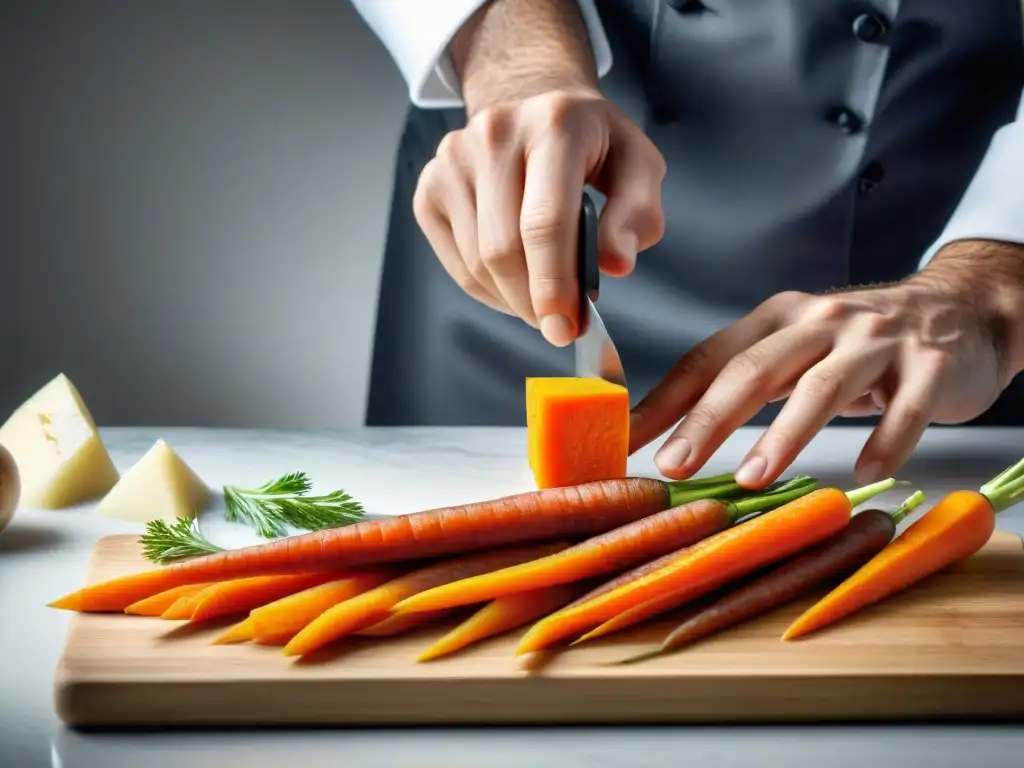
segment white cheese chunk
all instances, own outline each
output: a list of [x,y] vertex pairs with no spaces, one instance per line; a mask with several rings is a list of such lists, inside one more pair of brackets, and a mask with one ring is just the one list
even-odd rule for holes
[[53,509],[67,507],[98,498],[108,492],[119,479],[119,475],[97,431],[93,418],[74,385],[64,374],[60,374],[23,403],[0,428],[0,441],[14,457],[21,478],[23,506]]
[[135,465],[131,467],[98,506],[97,513],[103,516],[145,523],[157,519],[173,522],[178,518],[195,518],[208,503],[211,497],[210,489],[164,440],[158,440],[152,447]]

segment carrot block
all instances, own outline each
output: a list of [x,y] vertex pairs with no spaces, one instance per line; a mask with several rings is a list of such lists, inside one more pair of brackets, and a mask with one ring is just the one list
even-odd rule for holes
[[229,644],[245,642],[249,641],[253,639],[253,622],[251,618],[248,618],[235,625],[212,641],[211,644]]
[[404,575],[330,608],[315,619],[292,638],[284,648],[284,653],[290,656],[308,654],[331,642],[368,627],[387,618],[392,607],[407,596],[434,586],[546,555],[569,546],[569,542],[540,543],[480,552],[432,564],[416,571]]
[[[505,595],[490,602],[445,635],[418,656],[417,661],[425,662],[449,655],[482,640],[499,635],[535,620],[563,607],[585,590],[585,583],[556,585],[514,594]],[[398,614],[403,615],[420,615],[416,614]]]
[[718,498],[742,494],[742,489],[735,482],[705,489],[695,489],[692,494],[698,499],[650,516],[581,542],[566,550],[541,559],[443,585],[412,596],[395,606],[395,612],[431,610],[483,602],[499,597],[622,571],[694,543],[729,527],[742,518],[773,508],[811,492],[818,486],[812,478],[801,477],[770,489],[765,493],[733,502]]
[[125,614],[154,617],[159,617],[181,598],[197,595],[201,591],[211,584],[208,583],[184,585],[161,592],[148,598],[143,599],[131,604],[124,609]]
[[196,607],[203,598],[219,585],[219,581],[207,585],[197,592],[184,595],[178,599],[160,615],[162,619],[169,620],[190,620]]
[[593,481],[624,478],[627,472],[630,408],[628,392],[624,387],[598,379],[567,377],[527,378],[526,387],[528,458],[538,488],[555,488]]
[[287,596],[252,610],[249,617],[253,624],[253,639],[256,643],[266,645],[284,645],[302,629],[332,606],[363,593],[397,577],[400,572],[396,569],[356,573],[348,577],[330,581]]
[[445,610],[430,611],[402,614],[391,614],[381,621],[366,628],[353,633],[354,635],[372,637],[390,637],[442,620],[455,613],[456,609],[443,609]]
[[[682,551],[678,557],[655,570],[585,602],[560,611],[535,624],[522,639],[515,653],[519,655],[543,649],[569,636],[587,631],[642,603],[648,603],[647,609],[634,611],[631,624],[657,614],[652,609],[664,610],[667,605],[680,605],[689,600],[700,597],[725,584],[799,552],[829,537],[847,524],[854,507],[895,485],[895,480],[890,479],[847,493],[834,488],[818,489],[741,525],[727,529]],[[679,596],[678,601],[668,595]]]
[[781,639],[788,641],[818,630],[901,591],[944,568],[973,555],[988,541],[995,529],[996,514],[1024,500],[1024,460],[1010,467],[979,490],[958,490],[948,494],[893,541],[821,600],[809,608],[787,628]]
[[247,613],[253,609],[296,592],[312,587],[337,578],[341,574],[317,573],[242,578],[215,584],[203,591],[198,598],[190,618],[191,623],[202,622],[234,614]]

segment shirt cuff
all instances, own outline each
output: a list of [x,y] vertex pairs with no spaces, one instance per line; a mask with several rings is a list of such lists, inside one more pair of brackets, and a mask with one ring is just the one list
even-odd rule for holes
[[[395,62],[408,86],[410,99],[415,106],[427,109],[450,108],[465,106],[449,53],[450,41],[462,26],[487,0],[448,0],[444,3],[426,2],[422,0],[352,0],[354,7],[385,47]],[[577,0],[595,58],[599,77],[604,77],[612,66],[611,48],[593,0]]]
[[1015,122],[1005,125],[995,133],[988,149],[973,178],[941,235],[929,248],[919,263],[919,269],[923,269],[940,249],[951,242],[967,239],[984,239],[1024,244],[1024,90]]

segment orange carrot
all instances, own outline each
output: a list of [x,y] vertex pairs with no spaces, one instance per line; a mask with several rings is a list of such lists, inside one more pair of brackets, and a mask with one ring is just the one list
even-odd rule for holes
[[396,569],[383,569],[352,574],[348,577],[330,581],[290,595],[252,610],[249,617],[253,624],[253,639],[256,643],[266,645],[284,645],[302,629],[330,607],[376,587],[398,576],[400,571]]
[[207,621],[224,616],[249,612],[253,609],[297,592],[337,579],[341,575],[322,572],[316,572],[307,574],[295,574],[242,578],[214,584],[203,592],[198,598],[190,619],[192,623]]
[[453,559],[441,561],[404,575],[362,594],[333,606],[311,622],[292,638],[283,650],[286,655],[302,655],[310,653],[329,643],[372,625],[386,618],[395,604],[409,595],[440,584],[536,558],[567,547],[570,542],[532,543],[531,544],[479,552]]
[[250,617],[233,626],[228,630],[213,640],[210,644],[231,644],[249,641],[253,639],[253,621]]
[[[586,588],[586,583],[569,583],[550,586],[524,592],[504,595],[490,602],[445,635],[418,656],[417,661],[423,662],[449,655],[479,641],[502,634],[548,614],[563,607]],[[421,614],[398,614],[413,616]]]
[[794,621],[784,633],[781,639],[791,640],[820,629],[903,590],[940,570],[975,554],[988,541],[995,529],[996,515],[1024,499],[1024,460],[1008,468],[978,491],[958,490],[950,493],[911,525],[890,544]]
[[341,570],[450,556],[504,546],[563,538],[578,539],[601,533],[663,510],[705,496],[710,485],[706,479],[669,482],[648,478],[628,478],[520,493],[496,499],[361,522],[341,527],[286,537],[258,545],[201,556],[87,586],[50,603],[50,607],[81,612],[122,611],[127,605],[165,590],[185,584],[286,573]]
[[586,482],[621,478],[626,475],[629,452],[630,401],[626,387],[599,379],[578,377],[532,377],[526,379],[526,401],[528,461],[538,488],[549,488],[574,485]]
[[123,610],[127,614],[154,617],[159,617],[176,602],[182,598],[196,595],[210,584],[206,583],[185,585],[167,590],[129,605]]
[[442,620],[456,613],[456,609],[443,609],[441,610],[402,614],[392,614],[375,624],[353,633],[358,636],[379,637],[390,637]]
[[163,620],[187,620],[191,618],[196,606],[212,590],[219,584],[215,582],[207,585],[196,593],[183,595],[168,607],[160,616]]
[[[758,514],[807,494],[818,486],[812,478],[800,477],[761,494],[733,502],[707,498],[671,508],[583,541],[564,551],[530,562],[443,585],[411,596],[394,607],[397,612],[431,610],[483,602],[495,598],[621,571],[692,544],[729,527],[749,515]],[[709,496],[731,494],[740,487],[733,484],[709,490]]]
[[656,615],[649,610],[663,607],[668,600],[651,601],[661,595],[685,593],[687,600],[699,597],[728,582],[801,551],[835,533],[848,522],[853,508],[896,484],[892,478],[848,493],[832,488],[819,489],[764,514],[742,525],[727,529],[681,551],[679,557],[656,570],[607,592],[587,602],[555,613],[534,625],[522,639],[515,653],[520,655],[543,649],[566,637],[595,627],[638,604],[650,601],[647,612],[637,611],[632,623]]

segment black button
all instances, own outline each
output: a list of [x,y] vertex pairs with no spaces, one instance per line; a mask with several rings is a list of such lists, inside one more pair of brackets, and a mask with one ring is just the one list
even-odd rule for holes
[[665,0],[666,4],[670,7],[679,12],[696,13],[707,9],[700,0]]
[[885,19],[873,14],[863,14],[855,18],[853,22],[852,28],[854,36],[860,41],[866,43],[880,43],[885,37],[889,29],[889,25]]
[[675,117],[674,113],[670,107],[661,103],[655,103],[650,106],[649,113],[651,121],[656,124],[663,125],[674,121]]
[[844,133],[848,135],[852,135],[861,131],[864,125],[863,120],[850,109],[842,106],[839,106],[829,109],[824,118],[835,125]]
[[858,191],[862,194],[867,194],[874,190],[882,181],[885,175],[885,169],[879,162],[875,161],[868,164],[862,171],[858,181]]

